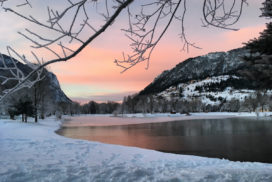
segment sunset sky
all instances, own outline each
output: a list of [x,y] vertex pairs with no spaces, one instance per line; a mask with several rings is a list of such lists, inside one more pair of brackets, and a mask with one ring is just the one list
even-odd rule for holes
[[[164,70],[170,69],[187,58],[202,55],[210,52],[221,51],[225,51],[236,48],[241,47],[243,42],[247,42],[248,40],[258,36],[261,31],[265,28],[265,19],[259,17],[260,14],[261,0],[248,0],[249,5],[244,10],[241,19],[234,27],[241,29],[238,31],[231,31],[212,28],[205,28],[201,26],[201,3],[197,0],[192,0],[188,5],[188,12],[185,23],[188,39],[203,49],[197,49],[191,48],[189,52],[181,52],[182,44],[178,37],[180,30],[180,24],[174,23],[154,51],[150,61],[150,66],[148,70],[145,69],[146,64],[142,63],[137,65],[124,73],[120,73],[121,69],[114,64],[114,59],[121,57],[123,51],[128,50],[129,41],[119,29],[127,25],[125,17],[119,17],[109,29],[93,42],[75,58],[65,63],[57,63],[49,66],[48,69],[56,74],[63,90],[71,99],[84,103],[90,100],[100,101],[107,101],[109,100],[118,101],[122,100],[123,96],[135,93],[141,90],[151,82],[157,76]],[[15,33],[24,27],[29,27],[30,25],[7,13],[3,17],[3,12],[1,12],[0,21],[1,25],[0,32],[0,50],[5,50],[5,46],[11,45],[22,51],[27,51],[26,41]],[[5,53],[5,51],[0,52]]]

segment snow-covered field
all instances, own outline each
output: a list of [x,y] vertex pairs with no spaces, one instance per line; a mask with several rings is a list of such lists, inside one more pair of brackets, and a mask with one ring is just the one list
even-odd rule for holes
[[25,182],[36,181],[40,182],[45,181],[63,182],[74,181],[126,181],[130,182],[135,181],[237,181],[272,181],[272,164],[241,162],[234,162],[225,160],[185,155],[168,154],[150,150],[106,144],[67,138],[58,135],[53,132],[59,128],[60,123],[53,118],[49,118],[37,124],[31,123],[24,124],[18,121],[0,120],[0,182],[13,182],[20,181]]

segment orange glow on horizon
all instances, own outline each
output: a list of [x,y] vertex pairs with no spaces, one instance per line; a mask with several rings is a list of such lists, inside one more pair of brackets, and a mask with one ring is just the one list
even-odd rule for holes
[[[59,63],[51,66],[53,72],[57,74],[59,80],[62,85],[67,85],[71,84],[78,85],[88,85],[97,88],[102,88],[106,90],[113,90],[123,92],[133,92],[142,90],[146,86],[158,75],[165,70],[173,68],[177,64],[188,58],[203,55],[209,52],[221,51],[225,51],[236,48],[241,47],[243,42],[247,42],[248,40],[258,36],[259,34],[265,27],[264,25],[244,28],[238,31],[230,31],[224,32],[215,36],[215,39],[211,39],[207,40],[207,37],[203,37],[199,42],[204,49],[197,49],[191,48],[189,53],[179,51],[182,47],[178,39],[177,42],[171,44],[166,40],[161,42],[154,51],[150,61],[150,66],[148,70],[145,69],[147,63],[141,63],[122,74],[120,74],[121,69],[113,63],[113,59],[120,57],[122,48],[121,47],[119,52],[113,49],[105,48],[88,47],[81,52],[76,58],[65,63]],[[65,90],[68,96],[74,97],[74,94],[70,95],[70,90]],[[106,94],[98,91],[96,94]],[[81,90],[86,94],[87,90]],[[80,97],[81,94],[77,96]]]

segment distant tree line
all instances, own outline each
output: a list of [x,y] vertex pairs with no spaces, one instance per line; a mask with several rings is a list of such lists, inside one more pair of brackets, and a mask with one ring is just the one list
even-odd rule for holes
[[[121,107],[121,104],[114,102],[109,101],[106,103],[99,103],[92,101],[88,102],[87,104],[81,105],[79,103],[75,102],[60,102],[51,104],[51,107],[46,107],[48,108],[41,107],[40,103],[35,103],[35,99],[28,96],[23,96],[25,97],[21,97],[18,101],[11,102],[6,109],[11,119],[15,119],[15,116],[21,115],[22,119],[22,122],[27,122],[27,117],[33,117],[35,118],[35,122],[38,122],[38,118],[43,119],[49,116],[54,115],[58,118],[61,119],[62,115],[71,115],[71,116],[79,114],[112,114],[113,112],[119,110],[117,109]],[[54,108],[54,110],[51,109]]]
[[181,97],[177,94],[172,94],[167,98],[162,96],[146,95],[129,96],[125,97],[121,106],[117,112],[121,114],[132,113],[176,113],[187,114],[191,112],[257,112],[272,111],[272,95],[267,93],[267,91],[256,91],[241,99],[234,99],[228,100],[222,97],[216,97],[212,95],[206,95],[206,98],[214,102],[214,104],[208,104],[208,102],[203,102],[200,96],[193,96],[190,98],[186,98]]
[[119,106],[120,108],[120,104],[116,102],[109,101],[105,103],[98,103],[94,101],[90,101],[90,102],[81,106],[80,107],[80,113],[83,114],[111,114],[118,109]]

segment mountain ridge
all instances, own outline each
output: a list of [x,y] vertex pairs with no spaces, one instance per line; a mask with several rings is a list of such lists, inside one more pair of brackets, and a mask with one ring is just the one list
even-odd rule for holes
[[217,52],[209,53],[205,55],[192,58],[189,58],[182,62],[178,64],[172,69],[163,71],[160,75],[157,76],[152,83],[151,83],[141,91],[140,90],[139,95],[146,95],[151,94],[158,93],[172,86],[187,82],[193,80],[204,79],[208,77],[224,75],[240,75],[238,72],[246,67],[246,63],[242,60],[244,56],[249,56],[250,54],[249,50],[243,48],[234,49],[226,52]]

